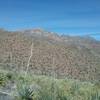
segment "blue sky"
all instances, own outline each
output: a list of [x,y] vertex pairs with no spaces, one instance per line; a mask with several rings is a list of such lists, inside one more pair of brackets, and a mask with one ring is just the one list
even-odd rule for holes
[[94,36],[98,39],[100,39],[100,0],[0,0],[0,26],[1,28],[5,28],[9,30],[15,30],[33,28],[41,28],[45,29],[49,31],[57,32],[60,34],[64,34],[79,35],[92,34],[97,33],[98,35]]

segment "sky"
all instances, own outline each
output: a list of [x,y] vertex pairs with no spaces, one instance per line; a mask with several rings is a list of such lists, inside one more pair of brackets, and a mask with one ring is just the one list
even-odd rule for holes
[[27,29],[38,28],[42,28],[45,30],[59,33],[59,34],[78,35],[83,35],[92,34],[96,33],[96,35],[91,35],[93,36],[97,39],[100,39],[100,0],[0,0],[0,28],[3,28],[9,30],[18,30]]

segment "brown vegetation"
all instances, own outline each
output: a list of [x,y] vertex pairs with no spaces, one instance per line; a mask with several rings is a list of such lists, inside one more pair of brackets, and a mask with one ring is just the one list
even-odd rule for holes
[[80,37],[60,36],[57,35],[49,32],[47,32],[40,30],[36,31],[36,30],[31,31],[29,30],[22,32],[9,32],[2,30],[0,30],[0,68],[1,68],[14,71],[19,71],[26,70],[27,64],[28,59],[29,59],[31,47],[31,43],[33,42],[33,54],[30,62],[28,71],[37,74],[49,75],[53,75],[54,72],[55,74],[55,76],[59,78],[63,77],[67,77],[72,78],[83,80],[96,80],[100,79],[100,42],[93,39],[84,37],[85,38]]

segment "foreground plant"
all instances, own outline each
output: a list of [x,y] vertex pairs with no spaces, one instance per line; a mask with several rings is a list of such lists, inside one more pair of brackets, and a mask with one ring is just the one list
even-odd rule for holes
[[0,73],[0,86],[5,86],[7,81],[7,77],[4,75],[6,74]]
[[20,82],[17,84],[16,91],[16,95],[15,93],[16,97],[15,95],[16,100],[38,100],[39,96],[39,92],[40,88],[38,85],[34,84],[32,84],[32,85],[26,82],[22,83],[24,82]]

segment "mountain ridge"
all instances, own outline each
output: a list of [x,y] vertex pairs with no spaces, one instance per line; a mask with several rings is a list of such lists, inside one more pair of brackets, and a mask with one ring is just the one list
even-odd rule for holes
[[100,54],[100,42],[93,39],[78,37],[71,36],[63,37],[53,33],[54,32],[46,32],[43,30],[37,30],[36,28],[35,32],[33,30],[31,35],[30,30],[22,32],[20,31],[12,32],[4,31],[0,30],[0,68],[14,71],[19,71],[23,70],[24,71],[26,70],[27,62],[29,58],[30,55],[31,45],[33,42],[33,54],[30,62],[28,71],[33,73],[35,74],[39,74],[52,76],[53,71],[57,77],[58,78],[70,77],[75,79],[86,80],[96,80],[100,79]]

